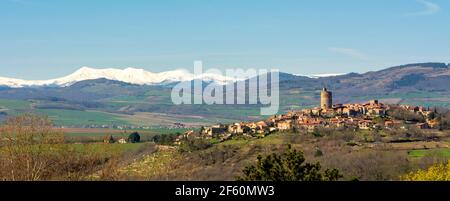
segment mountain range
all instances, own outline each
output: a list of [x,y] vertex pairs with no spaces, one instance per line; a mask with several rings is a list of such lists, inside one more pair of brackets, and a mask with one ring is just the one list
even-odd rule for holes
[[105,79],[124,82],[129,84],[148,85],[153,85],[178,82],[190,81],[195,79],[199,79],[220,84],[225,84],[229,82],[233,82],[238,80],[217,74],[206,73],[199,75],[195,75],[185,70],[177,70],[155,73],[136,68],[116,69],[113,68],[99,69],[87,67],[82,67],[72,74],[59,78],[47,80],[26,80],[2,77],[0,77],[0,86],[15,88],[32,87],[49,87],[47,86],[62,87],[69,86],[78,82],[82,81],[100,79]]
[[[161,85],[180,82],[190,81],[198,79],[207,82],[213,82],[224,85],[233,82],[239,81],[238,79],[217,74],[207,73],[199,75],[195,75],[186,70],[182,69],[157,73],[150,72],[143,69],[134,68],[118,69],[111,68],[99,69],[87,67],[82,67],[70,75],[54,79],[44,80],[27,80],[3,77],[0,77],[0,86],[14,88],[39,87],[66,87],[76,83],[88,80],[104,79],[139,85]],[[450,74],[448,67],[445,63],[420,63],[418,64],[411,64],[389,68],[381,71],[364,73],[364,74],[351,73],[347,74],[327,74],[311,75],[291,74],[283,73],[293,77],[319,79],[328,79],[335,82],[329,84],[346,83],[344,82],[336,82],[345,79],[347,83],[351,83],[355,84],[355,82],[368,83],[372,86],[371,81],[377,80],[376,86],[398,81],[394,85],[399,86],[407,84],[416,78],[444,78]],[[409,75],[406,77],[403,75]],[[384,79],[389,78],[389,80]]]
[[[217,84],[224,85],[241,80],[243,80],[235,77],[229,77],[222,75],[209,73],[205,73],[200,75],[195,75],[186,70],[181,69],[156,73],[150,72],[143,69],[133,68],[118,69],[112,68],[106,68],[102,69],[87,67],[82,67],[70,75],[54,79],[44,80],[27,80],[3,77],[0,76],[0,86],[14,88],[37,87],[66,87],[82,81],[100,79],[104,79],[123,82],[125,83],[141,85],[160,85],[197,80],[202,80],[206,82],[213,82]],[[316,75],[295,75],[298,76],[303,76],[313,78],[329,77],[341,75],[343,74],[318,74]]]

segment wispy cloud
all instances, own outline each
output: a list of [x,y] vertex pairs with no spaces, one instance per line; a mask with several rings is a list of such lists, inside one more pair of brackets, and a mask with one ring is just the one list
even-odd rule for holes
[[351,57],[358,59],[364,60],[369,58],[369,57],[360,51],[356,49],[348,48],[335,47],[331,47],[327,49],[332,52],[337,53]]
[[440,11],[441,9],[441,8],[438,4],[425,0],[417,0],[418,3],[423,4],[424,8],[422,11],[414,12],[405,14],[407,15],[405,16],[422,16],[431,15],[436,13]]

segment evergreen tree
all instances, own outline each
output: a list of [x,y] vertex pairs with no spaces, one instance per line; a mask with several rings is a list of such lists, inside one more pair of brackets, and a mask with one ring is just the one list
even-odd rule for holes
[[258,156],[256,165],[247,166],[243,170],[243,176],[236,179],[244,181],[336,181],[343,177],[337,169],[328,169],[323,172],[321,171],[321,167],[319,163],[314,164],[306,163],[302,152],[292,149],[290,145],[287,151],[280,155],[276,154],[272,154],[266,157]]

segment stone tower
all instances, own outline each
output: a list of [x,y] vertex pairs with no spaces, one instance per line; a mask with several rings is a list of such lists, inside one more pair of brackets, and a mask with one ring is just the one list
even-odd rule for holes
[[332,92],[328,91],[326,88],[323,88],[322,92],[321,90],[321,106],[319,106],[323,109],[328,109],[332,108]]

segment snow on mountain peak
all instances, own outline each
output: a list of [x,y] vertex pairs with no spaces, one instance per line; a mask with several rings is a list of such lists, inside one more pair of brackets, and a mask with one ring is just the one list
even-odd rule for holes
[[99,79],[102,78],[111,80],[120,81],[132,84],[145,85],[154,85],[166,83],[189,81],[196,79],[213,82],[219,84],[224,84],[236,81],[235,79],[216,74],[209,74],[195,75],[185,70],[180,69],[176,70],[157,73],[150,72],[143,69],[129,67],[124,69],[108,68],[99,69],[84,66],[71,74],[60,78],[47,80],[26,80],[10,78],[0,77],[0,86],[6,86],[16,88],[38,86],[69,86],[79,81]]
[[298,74],[292,74],[296,76],[301,76],[306,77],[318,79],[317,78],[333,77],[338,76],[345,75],[345,73],[331,73],[327,74],[316,74],[312,75]]

